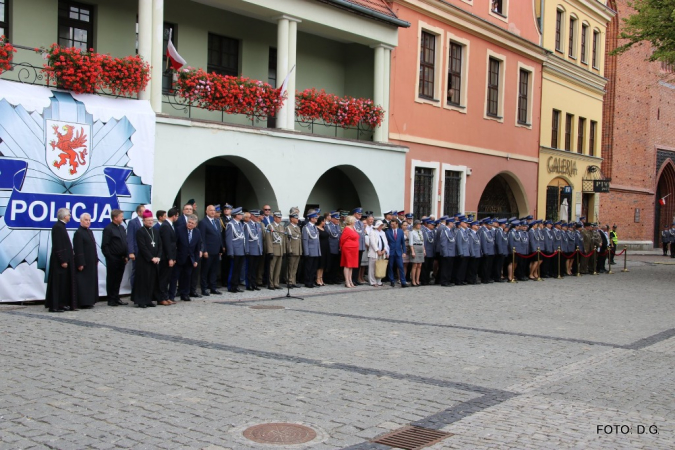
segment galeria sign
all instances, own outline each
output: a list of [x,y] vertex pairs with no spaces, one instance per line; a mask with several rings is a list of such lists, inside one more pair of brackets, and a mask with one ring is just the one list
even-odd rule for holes
[[548,158],[547,167],[548,173],[554,173],[564,175],[573,176],[577,176],[577,170],[576,161],[571,160],[562,158],[551,157]]

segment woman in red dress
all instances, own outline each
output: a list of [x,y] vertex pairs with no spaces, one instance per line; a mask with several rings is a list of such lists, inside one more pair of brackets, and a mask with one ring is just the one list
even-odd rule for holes
[[355,287],[352,283],[352,270],[359,267],[359,260],[358,256],[359,250],[359,234],[354,228],[354,223],[356,219],[352,216],[348,216],[345,221],[346,225],[340,238],[341,260],[341,265],[343,268],[346,288],[351,288]]

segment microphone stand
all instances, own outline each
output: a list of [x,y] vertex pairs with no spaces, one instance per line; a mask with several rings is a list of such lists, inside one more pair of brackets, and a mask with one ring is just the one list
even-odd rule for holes
[[291,298],[305,301],[304,298],[290,295],[290,287],[291,289],[290,280],[290,246],[291,238],[290,234],[286,234],[287,240],[286,253],[285,251],[287,269],[286,273],[287,279],[287,293],[285,296],[275,297],[271,300],[282,299],[291,299]]

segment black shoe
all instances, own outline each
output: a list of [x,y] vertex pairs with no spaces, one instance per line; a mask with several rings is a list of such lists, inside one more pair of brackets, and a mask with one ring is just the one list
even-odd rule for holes
[[210,293],[207,291],[203,290],[201,294],[203,296],[210,296]]
[[395,282],[392,282],[390,283],[391,287],[395,287]]
[[190,292],[189,296],[191,297],[200,298],[203,296],[196,291],[192,291],[194,292]]
[[403,284],[402,283],[401,288],[407,288],[408,286],[408,284]]
[[71,307],[69,306],[63,306],[62,309],[64,311],[71,311]]
[[292,284],[291,287],[294,288],[300,288],[301,286],[297,284]]
[[268,285],[268,290],[275,290],[275,287],[274,287],[270,285]]
[[148,307],[144,304],[140,305],[142,304],[137,304],[136,307],[145,309],[146,308]]
[[253,289],[256,291],[260,291],[261,289],[259,287],[255,286]]
[[118,300],[117,303],[119,305],[125,306],[128,305],[128,302],[124,302],[120,300]]
[[355,286],[359,286],[363,284],[364,283],[361,283],[357,281],[353,283]]
[[180,298],[183,301],[191,301],[190,297],[185,295],[181,295]]
[[119,303],[117,302],[113,302],[109,301],[107,302],[108,306],[110,306],[114,307],[119,306]]
[[442,283],[441,282],[440,286],[445,287],[450,287],[450,284],[444,283],[446,284]]
[[212,295],[222,295],[222,292],[218,291],[219,290],[212,289],[211,292]]
[[310,284],[305,284],[305,287],[308,288],[314,288],[314,286]]
[[147,304],[147,307],[156,307],[156,306],[155,304],[151,302],[152,303]]
[[48,311],[52,313],[61,313],[66,311],[62,309],[60,309],[48,308],[50,309]]
[[251,287],[247,287],[246,290],[249,291],[253,291],[255,290]]

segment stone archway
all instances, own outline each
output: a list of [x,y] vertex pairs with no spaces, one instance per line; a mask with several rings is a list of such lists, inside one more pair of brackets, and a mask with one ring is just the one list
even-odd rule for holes
[[223,204],[228,203],[236,207],[242,206],[245,210],[261,208],[263,204],[268,204],[274,209],[278,209],[278,203],[274,190],[264,173],[252,162],[242,157],[230,155],[224,155],[207,160],[194,169],[190,175],[186,178],[175,196],[179,207],[191,198],[197,200],[200,215],[202,207],[211,204]]
[[374,216],[381,216],[380,201],[374,186],[368,177],[359,169],[350,165],[340,165],[327,170],[317,181],[307,199],[305,207],[319,207],[324,212],[332,210],[350,210],[361,205],[364,210],[373,211]]
[[[661,239],[660,234],[661,230],[669,226],[675,219],[675,165],[671,159],[667,159],[661,167],[657,176],[657,181],[654,214],[654,245],[658,247]],[[660,205],[659,200],[665,196],[666,205]]]
[[479,201],[477,211],[477,219],[488,217],[518,217],[528,210],[527,202],[522,185],[516,176],[508,172],[502,172],[493,177],[486,186]]

